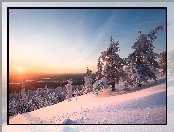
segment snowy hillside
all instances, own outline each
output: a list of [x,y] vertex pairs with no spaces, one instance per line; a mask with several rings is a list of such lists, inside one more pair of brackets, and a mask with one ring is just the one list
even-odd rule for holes
[[140,87],[130,89],[130,91],[126,92],[122,91],[123,87],[123,83],[121,83],[115,88],[118,89],[114,92],[106,91],[98,95],[94,95],[91,93],[82,96],[74,97],[70,101],[66,100],[57,104],[46,107],[30,112],[16,115],[10,118],[9,123],[12,124],[64,124],[62,123],[69,124],[166,124],[166,78],[163,76],[159,77],[157,82],[151,81],[148,85]]

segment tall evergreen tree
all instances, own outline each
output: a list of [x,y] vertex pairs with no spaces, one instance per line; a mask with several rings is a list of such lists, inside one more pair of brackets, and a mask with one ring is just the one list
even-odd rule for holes
[[98,70],[97,76],[96,80],[97,79],[96,83],[101,86],[103,85],[104,86],[112,85],[112,91],[116,90],[115,89],[115,84],[118,84],[120,80],[121,73],[123,72],[123,59],[119,57],[119,55],[115,53],[118,52],[119,48],[120,47],[116,47],[119,45],[119,42],[114,43],[114,41],[111,36],[110,40],[110,44],[106,51],[101,52],[101,56],[100,57],[103,61],[104,63],[105,61],[104,69],[103,69],[101,73],[101,71],[103,63],[102,62],[101,64],[99,59]]
[[151,69],[151,67],[154,68],[159,68],[158,62],[156,60],[159,56],[158,54],[153,52],[153,40],[157,38],[155,35],[159,29],[163,30],[163,26],[158,26],[160,27],[157,27],[147,35],[146,34],[142,34],[140,30],[138,33],[139,33],[137,40],[132,47],[132,48],[134,51],[133,53],[129,54],[127,64],[128,67],[131,68],[128,75],[128,79],[126,85],[125,83],[125,87],[128,87],[128,85],[136,86],[135,85],[141,86],[143,82],[144,83],[148,83],[148,79],[152,79],[156,81],[157,78],[154,73]]

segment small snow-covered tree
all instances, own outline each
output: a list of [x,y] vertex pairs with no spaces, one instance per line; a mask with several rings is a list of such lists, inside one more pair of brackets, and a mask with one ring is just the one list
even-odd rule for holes
[[127,67],[131,69],[130,70],[128,74],[128,79],[126,85],[125,83],[125,87],[128,87],[128,85],[137,86],[135,85],[141,86],[143,82],[144,84],[148,83],[148,79],[152,79],[156,81],[157,78],[151,68],[159,68],[159,66],[156,60],[159,56],[158,54],[153,52],[153,40],[157,38],[155,35],[159,29],[163,30],[163,26],[158,26],[160,27],[157,27],[147,35],[145,34],[141,34],[141,31],[138,32],[139,34],[137,41],[136,41],[132,47],[132,48],[134,51],[133,53],[129,54],[127,61]]
[[16,113],[16,101],[14,97],[13,99],[10,103],[9,101],[9,114],[11,115],[15,115]]
[[72,79],[71,81],[69,78],[68,83],[69,84],[65,85],[67,92],[67,99],[72,98],[72,82],[73,84]]
[[165,51],[161,53],[160,54],[159,64],[160,68],[160,74],[165,74],[166,72],[166,66],[167,58],[166,51]]
[[96,74],[96,79],[99,80],[103,77],[102,73],[103,65],[104,65],[100,60],[100,56],[98,59],[97,71]]
[[98,95],[99,91],[101,91],[101,86],[102,88],[101,83],[101,82],[102,81],[98,80],[94,82],[96,83],[93,84],[93,93]]
[[22,82],[22,86],[21,95],[22,99],[26,99],[26,94],[25,87],[26,79],[24,78]]
[[87,68],[87,72],[85,73],[84,82],[85,80],[84,89],[84,93],[86,94],[92,91],[92,81],[93,83],[92,75],[92,71]]

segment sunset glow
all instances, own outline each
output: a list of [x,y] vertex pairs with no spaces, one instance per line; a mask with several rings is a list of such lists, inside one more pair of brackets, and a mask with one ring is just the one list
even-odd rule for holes
[[[95,10],[89,9],[62,9],[64,10],[56,9],[21,9],[10,9],[9,14],[9,61],[10,59],[9,68],[10,74],[15,73],[85,73],[87,66],[94,74],[97,70],[97,66],[98,58],[102,51],[106,50],[109,44],[109,40],[112,35],[114,41],[119,41],[120,45],[119,46],[120,50],[118,53],[120,57],[124,58],[128,56],[132,51],[131,47],[135,42],[138,36],[138,30],[147,35],[154,27],[166,24],[166,14],[165,10],[155,9],[157,10],[135,9],[137,10],[129,9],[125,10],[109,9],[99,9]],[[157,38],[154,42],[154,52],[160,53],[166,50],[166,28],[156,34]]]
[[24,71],[22,70],[24,69],[19,69],[20,72]]

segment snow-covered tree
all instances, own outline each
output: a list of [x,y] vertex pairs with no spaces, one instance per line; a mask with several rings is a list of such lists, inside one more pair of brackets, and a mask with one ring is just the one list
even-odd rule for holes
[[25,87],[26,79],[24,78],[22,82],[22,88],[21,93],[22,99],[25,99],[26,97]]
[[159,64],[160,68],[160,74],[165,74],[166,73],[166,69],[167,57],[166,51],[165,51],[161,53],[160,54]]
[[148,83],[148,79],[152,79],[156,81],[157,78],[151,68],[159,68],[158,62],[156,60],[159,56],[158,54],[153,52],[153,40],[157,38],[155,35],[159,29],[163,30],[163,26],[158,26],[160,27],[157,27],[147,35],[146,34],[142,34],[140,30],[138,33],[139,33],[137,40],[132,47],[132,48],[134,51],[133,53],[129,54],[127,61],[127,67],[130,68],[128,75],[128,79],[126,85],[125,83],[125,87],[128,87],[128,85],[137,86],[135,85],[141,86],[143,82],[144,84]]
[[76,96],[77,97],[79,92],[77,86],[76,89],[74,91],[74,96]]
[[98,59],[97,71],[96,74],[96,79],[99,80],[103,77],[102,73],[103,65],[104,65],[100,60],[100,56]]
[[65,85],[67,92],[67,99],[72,98],[72,82],[73,84],[72,79],[71,81],[69,78],[68,83],[69,84]]
[[93,93],[98,95],[99,91],[101,91],[101,86],[102,88],[101,82],[102,81],[98,80],[93,84]]
[[84,82],[85,80],[84,89],[84,93],[86,94],[92,91],[93,90],[92,87],[93,87],[92,84],[93,81],[92,76],[92,71],[87,68],[87,72],[85,73]]
[[16,110],[16,101],[14,97],[13,99],[10,103],[9,101],[9,114],[11,115],[15,115],[17,113]]
[[[111,36],[110,40],[110,44],[106,51],[101,52],[101,54],[100,58],[105,62],[104,69],[101,71],[102,67],[103,63],[102,62],[101,64],[99,59],[98,68],[98,72],[96,80],[97,80],[95,84],[94,85],[94,86],[98,86],[96,84],[97,83],[99,87],[108,88],[108,86],[112,85],[112,91],[116,90],[115,89],[115,83],[118,84],[120,80],[120,78],[123,72],[123,59],[119,57],[119,55],[115,53],[118,52],[119,48],[120,47],[116,47],[119,45],[119,42],[117,42],[115,43]],[[101,73],[100,75],[100,71]]]

